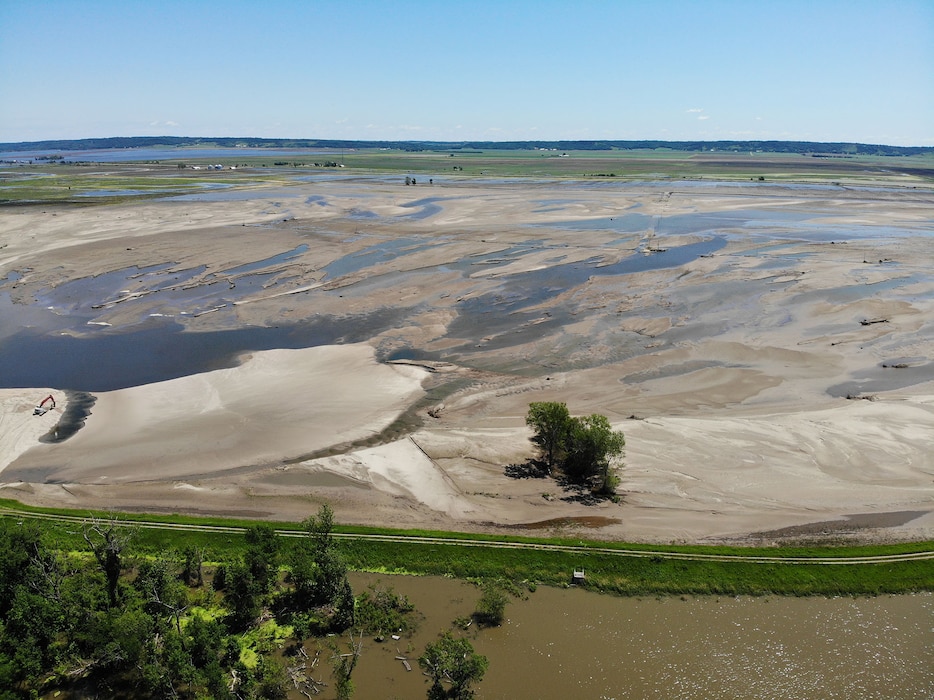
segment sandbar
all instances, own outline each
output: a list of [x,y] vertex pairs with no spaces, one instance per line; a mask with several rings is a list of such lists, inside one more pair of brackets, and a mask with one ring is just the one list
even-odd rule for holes
[[[788,537],[894,540],[934,538],[934,193],[929,189],[863,190],[637,184],[598,188],[564,182],[474,184],[468,179],[413,189],[381,179],[337,178],[266,189],[229,201],[152,200],[97,207],[6,207],[0,214],[0,301],[19,325],[0,328],[0,344],[27,328],[78,339],[172,321],[174,332],[207,334],[242,328],[298,327],[325,317],[348,333],[311,348],[245,349],[216,369],[105,391],[76,386],[0,388],[0,495],[40,505],[214,514],[296,521],[330,502],[342,523],[518,533],[551,521],[555,532],[637,541],[683,542],[773,540]],[[618,501],[587,502],[551,480],[509,478],[505,468],[534,456],[524,418],[529,401],[565,401],[573,414],[604,413],[627,437]],[[40,443],[61,411],[33,417],[32,406],[48,393],[81,388],[98,398],[84,427],[64,443]]]

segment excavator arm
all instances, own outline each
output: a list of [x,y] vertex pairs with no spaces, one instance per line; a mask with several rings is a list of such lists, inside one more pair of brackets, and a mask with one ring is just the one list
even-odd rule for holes
[[[51,394],[44,399],[43,399],[41,403],[36,406],[34,410],[34,415],[42,416],[50,410],[56,408],[56,403],[54,398]],[[52,404],[48,407],[46,407],[47,402],[48,403]]]

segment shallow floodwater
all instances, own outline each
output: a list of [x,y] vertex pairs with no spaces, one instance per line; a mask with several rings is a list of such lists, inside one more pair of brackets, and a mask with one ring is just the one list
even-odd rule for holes
[[[397,235],[369,237],[363,226],[354,236],[354,249],[326,262],[315,259],[313,278],[305,278],[311,264],[304,257],[314,243],[303,243],[268,257],[215,271],[207,261],[186,268],[170,261],[145,267],[130,267],[63,281],[33,292],[33,304],[13,304],[9,293],[22,275],[11,269],[0,281],[0,387],[45,386],[96,391],[132,386],[227,366],[243,351],[371,340],[390,329],[416,325],[432,307],[457,313],[445,328],[444,351],[414,346],[389,348],[389,357],[446,359],[505,372],[537,372],[541,366],[523,355],[509,356],[502,352],[548,338],[557,353],[546,360],[555,370],[586,367],[590,361],[583,338],[563,331],[591,314],[597,323],[590,330],[602,354],[599,362],[622,361],[645,351],[722,333],[729,304],[751,317],[769,271],[797,270],[822,247],[801,245],[872,238],[876,241],[934,235],[931,221],[913,221],[912,228],[834,223],[839,208],[818,200],[774,208],[755,199],[755,185],[720,183],[750,191],[748,204],[728,211],[648,216],[631,205],[623,215],[529,226],[529,237],[499,249],[464,253],[459,237],[411,232],[406,221],[433,219],[445,201],[463,196],[455,188],[434,190],[444,196],[420,196],[400,204],[407,214],[384,218],[364,209],[354,209],[346,218],[375,219],[398,228]],[[756,274],[748,281],[724,281],[721,272],[733,274],[732,261],[719,260],[710,287],[690,286],[690,296],[646,296],[646,316],[682,319],[657,337],[620,327],[617,314],[587,308],[587,285],[607,290],[607,303],[645,292],[635,284],[631,293],[628,275],[684,267],[700,257],[710,257],[737,239],[756,242],[744,255]],[[904,300],[914,285],[927,285],[928,277],[878,253],[888,277],[833,287],[805,285],[788,306],[814,300],[842,304],[885,295]],[[438,290],[455,274],[460,296],[419,297],[410,308],[388,308],[373,313],[318,317],[315,301],[346,295],[377,302],[394,286]],[[828,389],[833,396],[909,386],[932,377],[930,359],[925,356],[898,370],[871,368]],[[563,182],[557,198],[553,180],[509,179],[501,182],[528,187],[533,196],[538,185],[550,184],[535,205],[556,212],[578,201],[577,192],[593,189],[642,194],[672,183]],[[236,304],[298,290],[296,320],[270,327],[243,327]],[[602,231],[590,260],[567,261],[565,233],[556,245],[545,229],[581,231],[580,240],[590,243],[589,230]],[[299,188],[275,193],[327,205],[327,198]],[[259,196],[257,192],[232,189],[194,197],[235,198]],[[329,173],[294,177],[298,182],[350,177]],[[839,325],[812,329],[816,337],[845,330]],[[356,178],[361,184],[390,181],[389,175]],[[191,322],[204,314],[213,314],[208,324]],[[836,246],[834,253],[846,258],[847,246]],[[652,232],[651,249],[640,232]],[[716,290],[716,298],[705,299],[705,290]],[[369,195],[364,188],[358,196],[362,205]],[[211,331],[185,332],[210,326]]]
[[267,327],[254,327],[208,332],[185,332],[182,325],[171,319],[153,319],[139,330],[127,333],[109,333],[105,330],[82,337],[75,337],[65,333],[45,334],[24,330],[3,339],[0,328],[0,364],[3,368],[0,387],[51,387],[91,392],[110,391],[237,365],[237,356],[245,352],[275,349],[295,349],[331,344],[363,342],[372,334],[396,326],[404,313],[391,308],[356,316],[352,326],[343,319],[321,316],[302,324]]
[[[300,323],[270,327],[247,327],[194,333],[184,332],[186,319],[218,311],[228,313],[236,301],[258,292],[274,293],[278,285],[291,280],[290,264],[308,250],[306,243],[273,256],[207,274],[205,265],[182,269],[170,263],[124,268],[94,276],[65,281],[39,294],[34,305],[13,304],[2,286],[18,280],[16,272],[0,280],[0,309],[6,322],[0,329],[0,387],[51,386],[84,391],[108,391],[230,366],[239,352],[279,348],[298,348],[338,342],[361,342],[405,321],[411,310],[387,308],[375,312],[336,318],[314,317]],[[538,337],[566,321],[566,315],[556,311],[545,324],[518,326],[541,315],[524,310],[553,298],[595,276],[617,276],[682,265],[725,246],[725,238],[714,236],[699,242],[681,245],[653,255],[632,254],[613,264],[600,265],[600,258],[573,264],[556,264],[543,269],[517,273],[503,279],[497,291],[457,303],[458,318],[451,324],[447,335],[471,348],[479,334],[501,334],[485,348],[510,347]],[[434,239],[403,237],[381,241],[322,266],[325,281],[363,272],[443,244]],[[458,270],[467,278],[479,265],[502,266],[537,250],[538,239],[509,249],[399,275],[430,274],[438,270]],[[102,314],[117,305],[138,309],[137,324],[113,330]],[[368,284],[384,284],[388,276],[364,276],[353,285],[356,293],[372,292]],[[430,197],[411,204],[423,208],[436,206]]]
[[[543,587],[506,607],[508,621],[500,628],[466,632],[477,652],[489,657],[489,670],[478,688],[477,698],[658,698],[667,700],[706,698],[857,698],[914,699],[934,697],[934,596],[927,594],[865,598],[673,598],[651,599],[620,598],[577,589],[562,590]],[[471,613],[480,594],[477,587],[450,579],[355,575],[352,582],[358,593],[377,580],[403,594],[426,616],[413,637],[379,644],[368,638],[353,678],[360,698],[423,698],[428,687],[415,662],[426,645],[456,617]],[[397,656],[406,656],[414,670],[408,673]]]

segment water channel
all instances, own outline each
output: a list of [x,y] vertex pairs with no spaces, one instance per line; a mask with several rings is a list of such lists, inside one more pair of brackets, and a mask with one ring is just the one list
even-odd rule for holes
[[[856,598],[712,597],[622,598],[579,590],[540,587],[523,600],[513,599],[506,608],[507,623],[498,628],[466,631],[476,651],[490,658],[489,670],[478,688],[477,698],[587,698],[612,700],[654,698],[669,700],[706,698],[917,699],[934,697],[934,594]],[[353,676],[358,698],[423,698],[428,687],[415,662],[426,646],[457,617],[471,614],[480,591],[471,584],[443,578],[353,574],[352,584],[358,593],[378,581],[409,598],[424,618],[412,637],[378,643],[365,638],[363,655]],[[407,672],[397,656],[406,656],[414,670]]]

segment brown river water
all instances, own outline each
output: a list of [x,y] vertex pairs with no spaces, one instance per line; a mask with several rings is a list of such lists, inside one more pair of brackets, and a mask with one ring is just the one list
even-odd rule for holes
[[[513,599],[506,608],[507,621],[499,628],[478,630],[472,627],[466,632],[477,652],[490,658],[488,673],[476,688],[478,700],[497,698],[680,699],[714,698],[851,699],[934,699],[934,594],[924,594],[862,598],[705,597],[621,598],[581,590],[540,587],[523,600]],[[377,582],[409,597],[423,618],[413,635],[380,643],[365,637],[361,657],[354,674],[355,700],[425,698],[428,686],[416,663],[425,646],[458,617],[471,614],[479,597],[479,589],[471,584],[443,578],[353,574],[350,581],[358,593]],[[407,657],[413,670],[407,672],[399,656]],[[322,662],[314,676],[327,676]],[[319,697],[333,697],[332,684]]]

